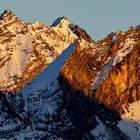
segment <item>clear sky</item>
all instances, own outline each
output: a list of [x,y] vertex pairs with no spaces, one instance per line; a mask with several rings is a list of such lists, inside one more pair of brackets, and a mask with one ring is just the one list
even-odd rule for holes
[[91,35],[93,39],[97,40],[101,39],[111,32],[113,31],[124,30],[124,31],[128,29],[131,25],[135,26],[139,24],[140,24],[140,0],[0,0],[0,13],[1,13],[6,9],[10,9],[19,17],[24,21],[34,22],[35,21],[40,21],[46,24],[47,25],[51,25],[54,20],[58,17],[65,16],[71,21],[79,25],[83,28]]

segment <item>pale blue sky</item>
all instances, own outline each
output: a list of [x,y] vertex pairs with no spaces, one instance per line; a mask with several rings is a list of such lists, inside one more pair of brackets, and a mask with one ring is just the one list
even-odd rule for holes
[[10,9],[14,11],[14,13],[24,21],[28,21],[32,22],[36,21],[40,21],[46,24],[47,25],[51,25],[54,20],[58,17],[62,16],[66,16],[68,19],[84,28],[92,37],[93,39],[97,40],[101,39],[111,32],[113,31],[122,30],[126,30],[132,25],[136,26],[136,25],[140,24],[140,0],[0,0],[0,13],[1,13],[6,9]]

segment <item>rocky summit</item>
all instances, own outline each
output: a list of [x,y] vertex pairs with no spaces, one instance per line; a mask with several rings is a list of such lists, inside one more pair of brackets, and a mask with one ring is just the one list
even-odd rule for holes
[[140,136],[140,81],[140,45],[140,26],[135,27],[131,26],[127,32],[120,31],[111,33],[103,39],[95,42],[86,32],[85,30],[70,21],[65,17],[61,17],[55,20],[51,26],[47,26],[40,22],[31,23],[23,22],[9,10],[5,10],[3,14],[0,17],[0,71],[1,75],[0,80],[0,140],[6,140],[79,140],[139,140]]

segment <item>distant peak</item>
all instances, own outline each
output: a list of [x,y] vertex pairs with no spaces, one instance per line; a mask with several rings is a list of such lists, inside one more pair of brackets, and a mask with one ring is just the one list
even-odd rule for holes
[[63,19],[69,22],[71,22],[64,16],[57,18],[53,23],[51,26],[51,27],[54,26],[54,27],[60,24]]
[[8,9],[7,9],[1,14],[0,19],[1,20],[3,20],[5,17],[10,16],[14,16],[15,17],[14,13],[10,10]]
[[135,27],[136,30],[140,29],[140,25],[138,25],[136,26]]
[[4,14],[9,13],[13,13],[10,9],[6,9],[4,12]]

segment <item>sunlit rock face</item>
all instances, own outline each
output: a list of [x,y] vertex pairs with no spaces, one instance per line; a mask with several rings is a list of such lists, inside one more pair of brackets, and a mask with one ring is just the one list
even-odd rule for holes
[[140,44],[139,39],[140,41],[140,35],[139,28],[130,27],[130,29],[126,32],[121,32],[121,31],[110,34],[102,40],[95,43],[85,43],[81,40],[77,43],[77,47],[74,52],[69,58],[66,62],[65,66],[61,69],[61,73],[72,87],[83,92],[83,94],[91,99],[91,100],[96,101],[106,106],[111,109],[114,109],[120,113],[123,113],[122,105],[133,102],[140,99],[140,93],[140,71],[139,67],[140,63]]

